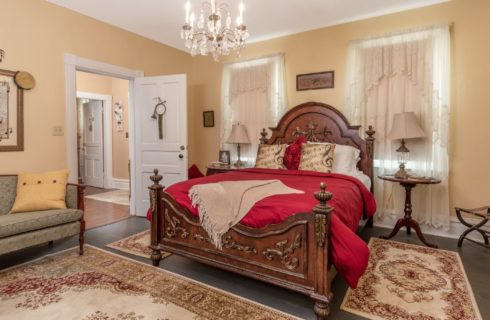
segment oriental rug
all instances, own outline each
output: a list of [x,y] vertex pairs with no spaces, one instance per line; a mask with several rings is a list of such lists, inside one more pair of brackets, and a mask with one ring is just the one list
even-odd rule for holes
[[342,304],[340,309],[374,320],[388,319],[393,320],[412,319],[435,320],[446,319],[473,320],[482,319],[460,258],[456,252],[447,251],[374,238],[369,241],[370,255],[369,264],[356,289],[349,289]]
[[79,256],[76,248],[66,250],[25,264],[0,271],[0,319],[25,320],[30,319],[45,320],[66,319],[89,320],[177,320],[234,319],[266,320],[275,319],[288,320],[297,318],[267,307],[161,269],[139,262],[87,245],[84,256]]
[[[131,254],[143,257],[149,259],[151,255],[152,251],[149,247],[150,243],[150,230],[144,231],[109,244],[106,246],[108,247]],[[165,252],[161,251],[162,259],[170,255],[170,253]]]

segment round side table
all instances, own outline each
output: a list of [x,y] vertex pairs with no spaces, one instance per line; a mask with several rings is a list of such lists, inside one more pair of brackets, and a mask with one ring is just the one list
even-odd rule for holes
[[410,177],[406,179],[397,178],[392,175],[382,175],[377,178],[387,181],[394,182],[398,183],[405,188],[405,200],[404,217],[399,219],[391,233],[387,236],[382,236],[379,238],[386,239],[390,239],[396,235],[400,229],[405,226],[407,231],[407,234],[411,235],[411,228],[414,229],[418,237],[426,246],[434,248],[438,248],[438,246],[427,241],[424,236],[417,221],[412,218],[411,190],[419,184],[436,184],[441,183],[441,180],[433,178],[412,178]]

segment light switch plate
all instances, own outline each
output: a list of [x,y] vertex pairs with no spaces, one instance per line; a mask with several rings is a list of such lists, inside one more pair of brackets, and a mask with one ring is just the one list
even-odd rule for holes
[[53,126],[53,136],[62,136],[64,135],[64,131],[62,126]]

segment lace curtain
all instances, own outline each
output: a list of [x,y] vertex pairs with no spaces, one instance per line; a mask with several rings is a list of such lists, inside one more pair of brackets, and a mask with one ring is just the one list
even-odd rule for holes
[[[394,113],[409,111],[415,112],[423,129],[426,134],[426,138],[407,140],[407,146],[410,150],[410,159],[407,166],[411,175],[436,177],[442,180],[441,184],[430,186],[418,185],[412,193],[413,215],[420,223],[425,223],[435,227],[449,228],[448,171],[448,136],[450,104],[450,37],[449,26],[444,25],[356,41],[349,44],[345,106],[349,112],[351,123],[361,124],[363,129],[372,124],[376,131],[375,158],[375,169],[377,174],[392,174],[399,168],[395,150],[400,146],[400,141],[391,141],[385,137],[390,130]],[[374,184],[378,210],[378,218],[382,219],[389,214],[403,215],[405,191],[398,185],[375,178]]]
[[251,165],[254,164],[262,128],[268,128],[276,125],[280,118],[287,109],[284,76],[284,56],[280,54],[242,62],[227,64],[223,66],[222,82],[221,139],[221,148],[230,150],[232,162],[236,160],[236,145],[230,145],[225,143],[231,132],[232,124],[240,123],[246,126],[251,144],[241,144],[241,159]]

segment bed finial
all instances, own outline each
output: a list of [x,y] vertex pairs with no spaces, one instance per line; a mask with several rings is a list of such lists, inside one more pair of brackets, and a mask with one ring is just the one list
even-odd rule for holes
[[367,141],[367,154],[369,159],[373,159],[374,148],[374,139],[375,141],[374,135],[376,132],[373,128],[373,126],[369,124],[368,129],[365,133],[367,134],[367,136],[365,140]]
[[150,176],[150,181],[151,179],[154,183],[154,185],[159,185],[159,183],[163,178],[163,176],[161,175],[159,175],[159,170],[155,168],[153,171],[154,173],[154,175]]
[[260,140],[260,144],[267,144],[265,143],[269,140],[268,139],[267,137],[268,133],[264,127],[260,133],[261,137]]
[[322,207],[329,207],[326,202],[332,199],[333,196],[332,193],[326,191],[326,187],[327,187],[325,182],[321,182],[320,185],[320,187],[321,191],[315,193],[315,198],[321,203],[317,207],[321,206]]

